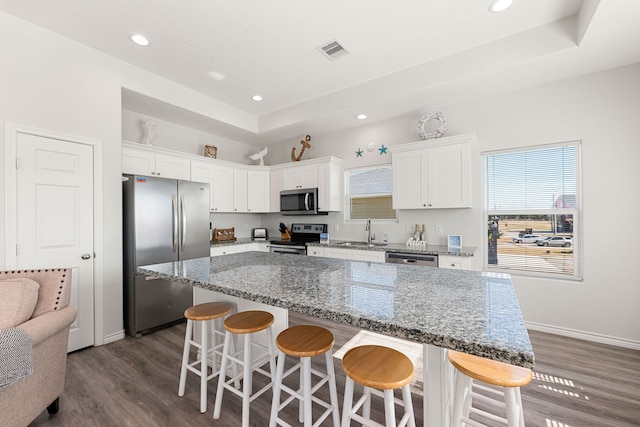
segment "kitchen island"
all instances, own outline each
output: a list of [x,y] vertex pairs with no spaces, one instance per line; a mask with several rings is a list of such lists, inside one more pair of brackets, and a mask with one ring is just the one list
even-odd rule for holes
[[515,292],[509,275],[422,267],[286,255],[258,252],[236,254],[139,267],[139,272],[228,295],[421,343],[424,349],[424,424],[430,426],[447,426],[450,415],[450,369],[447,363],[445,349],[453,349],[524,367],[534,367],[534,356]]

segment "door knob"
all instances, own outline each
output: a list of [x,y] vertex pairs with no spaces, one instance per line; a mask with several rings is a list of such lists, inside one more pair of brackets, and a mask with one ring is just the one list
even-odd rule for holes
[[91,255],[89,253],[85,253],[81,255],[81,257],[83,260],[87,260],[91,258]]

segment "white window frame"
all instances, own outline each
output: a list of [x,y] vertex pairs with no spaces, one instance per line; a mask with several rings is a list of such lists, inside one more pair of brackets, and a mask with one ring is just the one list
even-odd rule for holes
[[[482,242],[483,254],[483,271],[523,276],[573,281],[583,281],[584,254],[582,242],[584,233],[582,224],[583,220],[582,199],[582,182],[581,157],[582,145],[580,140],[575,140],[558,143],[527,146],[504,150],[494,150],[481,153],[482,164],[483,220],[483,238]],[[576,208],[551,209],[545,210],[536,209],[526,210],[499,210],[487,209],[484,201],[486,197],[485,167],[484,162],[486,156],[521,152],[533,150],[549,149],[557,147],[571,146],[576,146],[575,172],[576,176]],[[487,221],[490,216],[527,215],[554,215],[573,215],[573,237],[572,241],[574,269],[572,275],[566,274],[545,272],[533,270],[517,270],[504,267],[498,267],[489,263]]]

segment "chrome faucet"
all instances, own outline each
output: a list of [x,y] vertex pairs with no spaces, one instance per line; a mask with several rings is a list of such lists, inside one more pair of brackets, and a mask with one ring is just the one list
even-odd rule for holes
[[367,239],[367,243],[370,244],[371,244],[374,239],[375,241],[375,234],[372,234],[371,231],[371,220],[372,219],[368,218],[366,224],[366,231],[368,232]]

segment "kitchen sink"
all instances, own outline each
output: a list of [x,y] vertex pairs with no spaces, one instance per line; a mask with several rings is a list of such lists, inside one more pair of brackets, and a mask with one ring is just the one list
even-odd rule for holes
[[364,247],[373,247],[384,246],[388,244],[386,243],[370,243],[370,244],[364,241],[346,241],[342,242],[339,242],[335,244],[339,246]]

